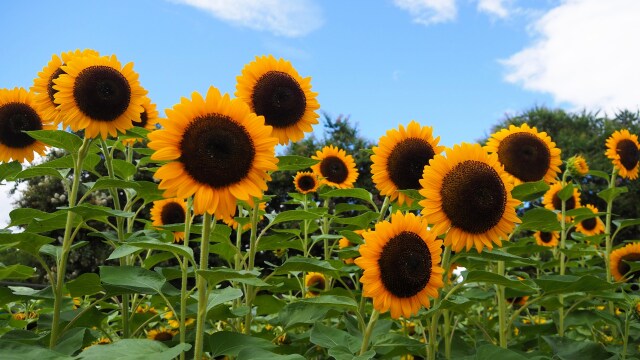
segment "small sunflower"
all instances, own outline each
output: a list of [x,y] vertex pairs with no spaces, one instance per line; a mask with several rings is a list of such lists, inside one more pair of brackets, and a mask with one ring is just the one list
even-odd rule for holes
[[56,128],[48,121],[46,121],[42,113],[36,108],[33,93],[27,91],[23,88],[15,88],[11,90],[7,89],[0,89],[0,162],[8,162],[12,160],[22,162],[26,161],[30,162],[34,160],[35,153],[42,155],[45,153],[46,145],[28,135],[23,131],[42,130],[52,130]]
[[249,105],[252,111],[260,116],[264,116],[266,125],[272,126],[272,136],[277,137],[280,144],[286,144],[291,141],[295,142],[303,138],[305,132],[312,132],[312,125],[318,123],[318,115],[315,111],[319,109],[319,104],[316,99],[317,93],[311,91],[311,77],[301,78],[290,62],[282,59],[276,60],[272,55],[268,56],[256,57],[256,60],[246,65],[237,79],[236,91],[235,95]]
[[[153,206],[150,211],[152,223],[155,226],[160,226],[172,224],[181,224],[185,222],[187,209],[186,202],[182,199],[173,198],[171,199],[167,199],[154,201]],[[185,233],[183,232],[173,232],[174,236],[174,242],[183,242]]]
[[82,349],[85,350],[92,346],[97,345],[104,345],[111,344],[112,342],[110,338],[106,337],[100,337],[87,346]]
[[43,118],[56,124],[60,122],[58,105],[54,102],[57,91],[54,87],[54,81],[62,74],[66,73],[61,67],[65,65],[74,58],[88,55],[99,56],[99,53],[94,50],[89,49],[81,50],[78,49],[74,51],[64,52],[59,56],[54,54],[48,64],[38,73],[38,77],[34,80],[34,84],[30,90],[35,93],[35,102],[42,113]]
[[307,288],[307,296],[314,297],[319,295],[321,291],[325,289],[326,284],[326,280],[325,276],[321,273],[315,272],[308,272],[305,277],[305,285]]
[[638,141],[638,136],[629,132],[627,129],[614,132],[606,141],[607,148],[605,155],[610,159],[611,159],[614,166],[619,171],[619,175],[624,178],[634,179],[638,179],[638,172],[640,156],[640,145]]
[[583,156],[579,155],[575,155],[567,160],[567,167],[574,178],[578,178],[586,176],[589,171],[589,167],[587,161]]
[[438,145],[439,137],[433,138],[431,126],[422,126],[415,121],[411,121],[406,128],[401,124],[398,129],[387,130],[386,135],[380,138],[379,145],[373,147],[372,163],[371,168],[373,182],[382,195],[386,195],[393,201],[397,199],[400,206],[406,201],[409,205],[414,201],[397,190],[421,189],[420,182],[424,168],[434,156],[441,153],[446,147]]
[[297,173],[294,179],[294,184],[297,191],[302,194],[306,194],[311,193],[317,191],[319,184],[318,178],[316,174],[312,172],[297,172]]
[[[145,96],[142,105],[143,111],[140,115],[140,123],[134,123],[134,126],[146,129],[152,131],[157,129],[157,125],[159,121],[159,114],[156,108],[156,104],[152,103],[150,99]],[[123,144],[128,145],[132,145],[137,142],[141,142],[144,140],[141,138],[130,138],[122,140]]]
[[478,144],[463,143],[446,150],[446,156],[436,155],[424,169],[423,177],[420,181],[422,188],[419,193],[426,198],[419,203],[424,207],[422,214],[434,225],[433,229],[438,235],[446,232],[445,245],[452,245],[452,250],[459,252],[466,246],[467,252],[474,246],[479,253],[485,247],[493,249],[492,242],[501,247],[501,239],[507,239],[508,235],[521,220],[517,217],[515,209],[521,202],[511,196],[513,184],[499,162],[497,154],[489,154]]
[[[170,326],[173,328],[179,328],[180,326],[180,322],[176,319],[169,319],[168,322],[169,326]],[[189,326],[195,323],[195,319],[193,318],[187,318],[185,321],[185,326]]]
[[65,126],[70,126],[73,131],[85,130],[85,137],[92,138],[100,136],[105,140],[108,135],[117,136],[118,132],[124,132],[132,127],[134,122],[140,122],[141,114],[144,110],[142,104],[147,91],[140,86],[137,73],[133,71],[133,63],[128,63],[123,67],[114,54],[110,56],[103,56],[88,55],[74,58],[65,65],[60,67],[65,73],[60,75],[55,79],[53,89],[57,91],[54,95],[54,102],[59,105],[60,116]]
[[[581,221],[576,224],[576,230],[581,233],[588,236],[600,234],[604,233],[605,229],[605,226],[603,222],[598,216],[587,219]],[[600,211],[596,207],[590,204],[588,204],[583,207],[590,209],[595,215]]]
[[392,318],[396,319],[402,316],[406,318],[416,315],[422,305],[426,308],[430,307],[429,297],[434,298],[438,297],[438,289],[444,286],[442,277],[444,270],[440,267],[442,248],[442,241],[436,239],[436,234],[428,229],[427,220],[410,213],[405,215],[400,212],[391,215],[391,221],[385,221],[378,223],[373,231],[368,231],[363,234],[365,243],[359,247],[361,256],[355,260],[356,264],[365,271],[359,281],[363,284],[363,296],[372,297],[374,308],[382,313],[390,310]]
[[178,334],[178,332],[179,331],[161,326],[157,328],[150,330],[147,334],[147,338],[153,340],[165,342],[166,341],[170,341],[172,340],[174,336]]
[[[345,237],[339,239],[338,244],[339,249],[344,249],[349,247],[353,247],[355,244],[352,243]],[[343,260],[345,264],[352,264],[354,263],[354,259],[352,258],[345,258]],[[359,229],[354,231],[355,234],[362,236],[365,230],[361,230]]]
[[[242,215],[238,215],[238,206],[235,212],[232,216],[226,216],[221,218],[224,223],[235,230],[238,228],[239,223],[235,219],[235,217],[239,217]],[[262,202],[259,205],[259,210],[261,214],[263,214],[266,209],[266,203]],[[249,222],[242,227],[242,231],[246,231],[251,228],[251,223]],[[263,219],[264,215],[260,215],[259,221]],[[241,216],[249,216],[248,212],[247,212]],[[248,201],[248,203],[252,203],[252,201]],[[250,204],[250,206],[254,206]]]
[[[544,194],[542,202],[547,209],[561,211],[562,207],[562,201],[558,195],[558,194],[562,189],[562,182],[556,182],[550,186],[549,190]],[[565,210],[570,210],[581,207],[580,198],[580,193],[577,187],[574,185],[572,195],[566,200],[565,205]]]
[[262,198],[263,191],[267,189],[267,181],[272,180],[267,171],[277,170],[277,160],[275,156],[276,138],[270,137],[271,130],[269,126],[264,125],[263,118],[251,113],[250,109],[239,99],[231,100],[227,94],[223,96],[215,87],[210,87],[204,99],[197,91],[192,94],[192,101],[183,97],[181,103],[166,111],[167,119],[159,120],[164,129],[154,131],[149,134],[149,148],[157,151],[150,157],[154,160],[166,160],[171,161],[156,170],[155,177],[161,180],[159,188],[165,190],[165,196],[187,198],[194,195],[194,210],[198,215],[207,212],[219,218],[234,215],[237,200],[248,201],[252,198]]
[[515,297],[506,299],[509,304],[514,305],[522,306],[526,304],[529,298],[529,296],[518,296],[520,297]]
[[532,182],[542,180],[548,183],[554,182],[562,164],[560,156],[561,151],[545,132],[538,132],[535,127],[531,128],[526,123],[520,126],[510,125],[509,129],[503,129],[491,135],[485,148],[488,152],[497,154],[500,162],[504,166],[504,170],[511,175],[516,185],[526,182]]
[[554,247],[558,246],[559,242],[559,233],[556,231],[547,232],[543,231],[538,231],[534,233],[534,237],[537,245],[548,247]]
[[627,262],[640,262],[640,242],[634,242],[626,245],[611,252],[610,257],[610,265],[611,273],[616,281],[626,281],[630,279],[636,279],[640,278],[640,271],[630,272],[631,268]]
[[336,147],[329,145],[318,151],[312,158],[321,161],[312,166],[312,171],[320,177],[322,183],[332,187],[341,188],[353,188],[354,183],[358,177],[358,171],[356,168],[355,161],[351,155],[347,155],[345,151]]

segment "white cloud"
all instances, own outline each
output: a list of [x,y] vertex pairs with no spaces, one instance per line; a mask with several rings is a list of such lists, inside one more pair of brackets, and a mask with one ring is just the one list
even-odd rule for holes
[[527,90],[550,93],[557,102],[570,104],[577,108],[585,108],[589,110],[601,109],[610,112],[625,108],[636,110],[640,101],[640,72],[638,68],[640,61],[640,22],[640,0],[565,0],[560,5],[549,11],[533,24],[532,29],[537,37],[532,45],[502,61],[507,68],[506,81],[522,85]]
[[507,0],[478,0],[477,7],[478,11],[486,13],[493,16],[496,16],[500,18],[505,18],[509,16],[509,11],[505,3],[507,3]]
[[412,17],[414,22],[427,25],[446,22],[454,20],[457,14],[457,9],[455,0],[393,0],[394,4],[398,7],[409,12]]
[[233,24],[261,31],[268,31],[280,36],[293,37],[303,36],[321,27],[323,23],[321,8],[312,0],[191,0],[171,0],[174,2],[189,5],[205,11],[222,20]]

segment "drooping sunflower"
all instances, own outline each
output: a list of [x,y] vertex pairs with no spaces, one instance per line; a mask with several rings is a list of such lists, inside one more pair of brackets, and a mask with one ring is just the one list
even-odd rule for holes
[[500,162],[504,167],[505,171],[511,175],[516,185],[526,182],[532,182],[542,180],[548,183],[554,182],[562,164],[560,156],[561,151],[545,132],[538,132],[535,127],[531,128],[526,123],[520,126],[510,125],[509,129],[503,129],[491,135],[485,148],[488,152],[497,154]]
[[305,285],[307,288],[307,296],[312,297],[318,296],[321,293],[319,292],[324,290],[326,285],[326,279],[323,273],[316,272],[308,272],[305,277]]
[[[586,219],[581,221],[576,224],[576,230],[581,233],[588,236],[600,234],[604,233],[605,230],[605,226],[602,220],[598,217],[591,217],[593,218]],[[599,211],[594,205],[588,204],[583,207],[590,209],[594,214],[597,214]]]
[[178,334],[178,330],[167,328],[163,326],[148,331],[147,338],[152,340],[161,341],[163,342],[172,340],[174,336]]
[[[236,230],[240,224],[235,219],[235,217],[245,216],[249,216],[249,212],[246,212],[242,215],[239,216],[237,206],[234,215],[226,217],[222,217],[222,221],[228,226]],[[266,208],[266,203],[262,201],[259,205],[259,211],[263,214]],[[246,231],[251,228],[251,222],[245,224],[242,228],[243,231]],[[259,219],[262,220],[265,215],[260,215]],[[253,203],[251,201],[247,203]],[[252,204],[249,205],[253,207]]]
[[[157,125],[159,121],[159,114],[156,108],[156,104],[152,103],[150,99],[146,95],[142,104],[143,111],[140,115],[140,122],[134,124],[134,126],[143,128],[152,131],[157,129]],[[123,140],[123,144],[128,145],[132,145],[136,142],[140,142],[144,139],[140,138],[131,138]]]
[[[561,211],[562,207],[562,201],[558,195],[558,194],[562,189],[562,184],[560,181],[550,185],[550,187],[544,195],[542,201],[546,209]],[[565,205],[565,210],[570,210],[581,207],[580,198],[580,193],[577,187],[574,185],[572,195],[566,200]]]
[[386,135],[380,138],[379,145],[373,147],[372,163],[371,168],[373,182],[382,195],[389,196],[390,200],[397,200],[400,205],[406,201],[410,205],[413,200],[397,190],[420,189],[419,181],[422,177],[423,169],[435,155],[439,154],[446,148],[438,145],[439,137],[433,138],[431,126],[422,126],[415,121],[411,121],[406,128],[401,124],[398,129],[387,130]]
[[[168,199],[153,201],[153,206],[150,211],[152,225],[156,226],[160,226],[172,224],[180,224],[185,222],[187,209],[186,203],[184,199],[172,198]],[[185,233],[177,231],[179,232],[173,232],[174,236],[174,242],[183,242]]]
[[589,167],[587,161],[583,156],[579,155],[575,155],[567,160],[567,167],[574,178],[578,178],[586,176],[589,171]]
[[610,257],[610,269],[612,275],[616,281],[627,281],[633,279],[640,279],[640,271],[630,272],[631,266],[626,262],[640,262],[640,242],[635,242],[626,245],[611,252]]
[[53,89],[58,91],[54,94],[54,101],[58,106],[63,123],[74,131],[84,130],[87,138],[114,136],[133,127],[133,122],[140,122],[141,114],[144,110],[142,104],[147,91],[140,86],[137,73],[133,69],[133,63],[128,63],[123,67],[115,55],[109,56],[86,55],[72,58],[67,64],[60,67],[65,73],[60,75],[55,79]]
[[306,194],[311,193],[317,191],[320,184],[317,174],[310,172],[297,172],[297,173],[294,179],[294,184],[297,191],[302,194]]
[[638,136],[629,132],[627,129],[614,132],[606,141],[607,150],[606,150],[605,154],[612,162],[621,177],[631,179],[637,179],[638,177],[639,162],[640,158],[640,145],[638,141]]
[[416,315],[422,305],[426,308],[430,307],[429,297],[434,298],[438,297],[438,289],[444,286],[442,278],[444,271],[440,266],[442,249],[442,241],[437,239],[435,233],[427,229],[428,225],[426,219],[410,213],[405,215],[400,212],[391,215],[391,221],[384,221],[377,224],[374,230],[363,233],[365,243],[359,247],[360,257],[355,260],[356,264],[365,271],[359,281],[363,284],[363,296],[372,297],[374,308],[382,313],[390,310],[392,318],[396,319],[402,316],[406,318]]
[[237,200],[249,201],[252,197],[261,198],[271,176],[266,172],[278,169],[275,154],[276,138],[270,137],[271,130],[269,126],[264,125],[264,119],[252,113],[245,103],[238,99],[231,100],[226,93],[223,97],[216,88],[210,87],[205,98],[195,91],[191,100],[185,98],[171,109],[166,110],[167,119],[160,119],[163,129],[154,131],[149,134],[149,148],[156,150],[151,157],[154,160],[166,160],[171,161],[156,170],[155,178],[161,179],[159,188],[165,190],[165,196],[187,198],[194,195],[194,210],[198,215],[207,212],[220,218],[231,216],[235,213]]
[[341,188],[353,188],[354,184],[358,177],[358,171],[356,167],[355,162],[352,156],[346,154],[345,150],[329,145],[318,151],[312,158],[321,161],[311,167],[312,171],[320,177],[322,183],[332,187]]
[[60,68],[76,57],[86,56],[90,55],[95,56],[100,56],[97,51],[90,49],[80,50],[78,49],[74,51],[63,52],[60,56],[54,54],[48,64],[38,73],[38,77],[34,80],[34,84],[30,90],[35,93],[35,102],[42,113],[44,118],[56,124],[60,122],[58,106],[54,101],[57,91],[54,87],[54,81],[62,74],[66,72]]
[[31,92],[27,92],[24,88],[16,88],[12,89],[0,89],[0,162],[8,162],[12,160],[22,162],[26,161],[30,162],[34,159],[35,153],[42,155],[45,153],[46,145],[28,135],[23,131],[44,130],[51,130],[55,128],[49,121],[46,121],[42,114],[35,105],[34,96]]
[[289,61],[281,59],[276,60],[272,55],[268,56],[256,57],[255,61],[248,64],[243,68],[241,75],[237,77],[237,82],[235,95],[249,105],[252,111],[258,115],[264,116],[266,125],[272,126],[272,136],[277,137],[280,144],[286,144],[291,141],[295,142],[303,138],[305,132],[312,132],[312,125],[318,123],[318,115],[315,111],[320,107],[316,99],[317,93],[311,91],[311,77],[301,78]]
[[554,247],[558,246],[559,242],[559,232],[555,231],[548,232],[544,231],[538,231],[534,233],[534,237],[537,245],[548,247]]
[[501,240],[507,239],[508,235],[521,220],[517,217],[515,209],[521,202],[511,196],[513,184],[499,162],[497,154],[489,154],[478,144],[463,143],[446,150],[446,156],[436,155],[424,169],[423,177],[420,181],[422,188],[419,193],[426,198],[419,203],[424,207],[422,214],[434,225],[433,229],[438,235],[446,232],[445,245],[451,245],[454,251],[459,252],[466,246],[467,252],[474,246],[479,253],[485,247],[493,249],[492,242],[501,247]]

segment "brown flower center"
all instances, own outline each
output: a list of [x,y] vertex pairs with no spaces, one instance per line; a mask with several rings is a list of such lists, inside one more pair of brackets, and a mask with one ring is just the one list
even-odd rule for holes
[[383,248],[378,261],[380,272],[381,280],[385,288],[392,294],[400,298],[406,298],[414,296],[424,289],[428,283],[431,275],[432,263],[431,254],[426,244],[420,236],[413,232],[403,231],[388,241]]
[[325,286],[325,279],[321,276],[315,276],[309,280],[307,286],[309,288],[308,292],[314,296],[318,296],[319,295],[321,290],[324,290]]
[[638,164],[640,156],[639,150],[634,141],[627,139],[619,141],[616,147],[616,151],[620,158],[620,162],[626,170],[633,170]]
[[[557,191],[553,196],[552,200],[552,204],[555,210],[561,210],[562,208],[562,201],[558,195]],[[565,206],[565,210],[570,210],[575,208],[576,204],[576,199],[574,195],[573,195],[568,199],[566,201]]]
[[549,232],[540,231],[540,233],[539,233],[541,241],[546,244],[547,243],[551,242],[553,239],[553,233]]
[[279,71],[269,71],[259,78],[254,87],[252,95],[253,110],[258,115],[264,116],[266,124],[278,128],[285,128],[297,123],[302,119],[306,109],[306,98],[303,90],[296,80],[287,73]]
[[36,140],[23,131],[42,130],[42,120],[34,109],[27,104],[15,102],[0,105],[0,143],[11,148],[25,148],[33,144]]
[[54,80],[56,80],[60,75],[65,74],[67,73],[60,68],[62,67],[58,67],[52,74],[49,79],[47,85],[47,93],[50,100],[51,104],[55,104],[55,94],[59,91],[55,89],[52,87],[55,85]]
[[508,135],[500,143],[497,154],[506,171],[523,182],[537,181],[543,179],[550,166],[551,155],[548,147],[543,140],[533,134],[526,132],[519,132]]
[[320,167],[321,175],[329,181],[337,184],[341,184],[348,178],[349,170],[343,160],[335,156],[328,156],[321,161]]
[[169,332],[163,331],[162,332],[158,332],[158,333],[154,335],[154,340],[161,341],[169,341],[173,339],[173,334]]
[[590,231],[596,228],[597,222],[597,218],[593,217],[595,218],[584,219],[586,220],[581,221],[581,225],[585,230]]
[[386,169],[392,182],[401,190],[412,189],[421,189],[419,181],[422,177],[424,168],[435,155],[433,148],[426,140],[418,138],[409,138],[401,141],[395,146],[388,157]]
[[183,207],[179,204],[175,202],[170,202],[165,204],[162,208],[161,215],[161,220],[163,225],[172,224],[180,224],[185,222],[185,212]]
[[631,266],[626,262],[636,262],[640,261],[640,253],[629,253],[631,254],[626,254],[621,257],[618,266],[618,270],[621,275],[629,277],[627,278],[632,279],[640,278],[640,271],[636,271],[629,273],[631,270]]
[[298,180],[298,188],[302,191],[308,191],[312,189],[316,186],[316,181],[314,177],[310,175],[302,175]]
[[79,109],[87,116],[96,121],[110,122],[115,120],[125,112],[129,106],[131,98],[131,88],[126,78],[120,71],[108,66],[97,65],[87,67],[79,73],[74,84],[73,93],[74,98]]

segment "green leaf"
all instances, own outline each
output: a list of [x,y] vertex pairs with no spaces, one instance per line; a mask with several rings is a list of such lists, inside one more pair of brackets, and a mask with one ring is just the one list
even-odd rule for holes
[[212,270],[198,270],[197,274],[204,277],[209,283],[211,287],[214,287],[222,281],[232,281],[255,286],[272,286],[259,278],[260,274],[260,271],[237,270],[226,268],[217,268]]
[[[141,251],[139,247],[130,246],[126,244],[123,244],[119,246],[108,256],[107,260],[112,260],[121,258],[125,256],[130,255],[139,251]],[[173,255],[169,256],[173,258]]]
[[362,340],[350,334],[343,330],[337,329],[337,328],[324,325],[320,322],[317,322],[311,331],[310,336],[310,341],[315,344],[328,349],[331,349],[335,347],[342,346],[346,347],[352,357],[354,353],[359,350]]
[[262,251],[284,249],[290,248],[302,251],[302,245],[300,241],[296,239],[294,241],[295,235],[287,233],[274,233],[273,235],[267,236],[262,237],[259,242],[257,247],[257,251]]
[[[67,219],[67,211],[65,210],[49,214],[40,218],[33,218],[26,228],[26,231],[36,233],[40,233],[47,232],[55,230],[64,229],[66,225]],[[72,226],[78,226],[82,221],[80,217],[77,216],[73,218]]]
[[[209,296],[207,304],[207,312],[213,308],[217,306],[236,299],[242,297],[243,293],[242,290],[235,288],[228,287],[223,289],[215,289],[211,290]],[[196,294],[191,296],[197,300]]]
[[330,263],[326,261],[313,258],[307,258],[299,256],[288,258],[280,267],[279,267],[274,271],[274,275],[285,274],[292,271],[299,271],[328,273],[338,271]]
[[48,218],[54,215],[47,212],[36,209],[28,208],[18,208],[11,211],[9,215],[11,220],[9,225],[10,227],[29,224],[33,219],[42,218]]
[[27,232],[20,233],[0,233],[0,245],[10,245],[14,248],[19,249],[33,255],[37,254],[42,246],[50,243],[56,240],[51,238],[36,234]]
[[108,292],[119,291],[123,291],[127,293],[131,292],[147,294],[156,294],[160,292],[166,280],[163,276],[155,272],[135,266],[100,266],[100,278]]
[[23,280],[31,278],[35,272],[34,268],[19,264],[13,264],[15,265],[4,266],[0,265],[0,280]]
[[210,352],[213,358],[224,355],[229,356],[237,356],[239,352],[246,348],[274,349],[276,346],[267,340],[239,333],[226,331],[219,332],[216,332],[210,335],[206,334],[204,343],[205,348]]
[[550,210],[543,208],[534,208],[525,213],[522,218],[522,223],[516,228],[520,231],[526,230],[541,231],[551,232],[549,231],[560,231],[561,227],[556,213]]
[[334,219],[333,222],[339,224],[354,225],[361,229],[368,229],[371,223],[378,219],[379,215],[378,213],[370,211],[354,217],[347,218],[343,218],[339,217]]
[[126,161],[118,159],[113,159],[112,162],[113,168],[115,175],[122,179],[126,179],[134,175],[137,171],[136,166]]
[[603,171],[595,170],[588,170],[590,171],[586,174],[589,175],[601,178],[607,180],[608,183],[610,179],[610,174],[607,173]]
[[600,191],[597,195],[606,202],[611,202],[624,193],[628,193],[628,188],[626,187],[613,187],[615,188],[610,188]]
[[70,169],[65,169],[59,170],[54,168],[42,167],[30,167],[14,175],[11,180],[25,179],[42,176],[48,176],[60,179],[62,179],[66,177],[70,171]]
[[236,360],[306,360],[302,355],[295,354],[283,355],[275,353],[259,348],[245,348],[238,353]]
[[387,333],[376,337],[373,340],[373,348],[376,353],[384,355],[387,357],[403,355],[407,353],[414,353],[418,352],[422,349],[424,349],[424,344],[414,339],[409,338],[404,335],[393,333]]
[[38,130],[34,131],[26,131],[33,138],[51,146],[66,150],[71,153],[77,153],[82,145],[82,139],[73,133],[61,130]]
[[588,340],[581,340],[579,341],[567,338],[562,338],[558,336],[541,336],[544,340],[551,348],[553,352],[554,358],[557,357],[561,359],[570,359],[593,360],[609,359],[612,354],[607,351],[602,344],[595,343]]
[[286,302],[277,298],[271,294],[261,294],[256,297],[253,304],[257,307],[256,312],[257,315],[266,315],[278,313],[281,309],[285,306]]
[[83,351],[78,358],[84,360],[138,360],[149,359],[160,360],[171,360],[179,356],[181,352],[187,351],[191,348],[191,344],[179,344],[170,348],[161,342],[148,339],[122,339],[111,344],[96,346],[92,346]]
[[504,252],[500,250],[492,250],[490,251],[485,249],[479,254],[475,252],[460,253],[460,257],[466,257],[486,261],[504,261],[509,264],[526,265],[531,265],[539,263],[535,260],[521,257]]
[[278,170],[282,171],[285,170],[294,171],[303,170],[308,168],[318,163],[320,161],[311,158],[293,155],[287,155],[283,156],[278,156]]
[[[62,246],[56,246],[49,244],[44,244],[40,249],[40,253],[48,255],[52,257],[58,261],[62,253]],[[75,241],[71,247],[71,251],[73,251],[84,246],[89,243],[86,241]]]
[[84,340],[85,336],[88,332],[88,328],[74,328],[62,334],[64,335],[59,339],[57,344],[54,349],[54,350],[68,355],[72,355],[83,347]]
[[618,285],[609,283],[605,280],[592,275],[585,275],[581,277],[570,275],[554,275],[550,276],[545,276],[534,280],[542,290],[548,294],[563,294],[577,292],[584,292],[588,293],[605,290],[615,289]]
[[[47,161],[41,164],[37,165],[37,167],[49,168],[62,169],[71,169],[75,166],[73,156],[71,155],[65,155],[65,156]],[[89,171],[94,172],[96,167],[102,159],[99,155],[88,153],[83,162],[83,169]]]
[[503,285],[513,289],[531,292],[535,291],[535,284],[530,280],[513,280],[506,277],[491,272],[480,270],[475,270],[468,273],[464,280],[465,283],[474,283],[472,282],[486,283],[492,285]]
[[300,210],[291,210],[287,211],[284,211],[275,216],[275,217],[271,223],[273,225],[280,223],[291,221],[313,220],[321,217],[321,215],[314,213],[306,211]]
[[79,276],[75,279],[68,282],[66,286],[69,292],[72,297],[78,297],[88,295],[92,295],[100,292],[104,290],[101,285],[100,277],[94,273],[84,273]]
[[136,184],[138,184],[138,189],[136,189],[137,195],[143,199],[147,203],[158,200],[163,199],[163,191],[158,188],[158,184],[152,182],[146,181],[136,181]]
[[529,182],[518,185],[514,187],[511,193],[514,198],[523,201],[531,201],[539,198],[545,194],[549,189],[549,185],[545,181],[541,180],[536,182]]
[[85,221],[94,219],[98,219],[111,216],[116,217],[128,218],[133,217],[136,213],[112,209],[112,208],[103,206],[95,205],[87,203],[82,204],[74,207],[61,207],[58,209],[65,211],[69,211],[74,213],[78,215]]
[[4,163],[0,163],[0,182],[4,180],[5,179],[11,178],[22,170],[22,168],[21,164],[17,161],[11,161],[13,162]]
[[376,355],[375,351],[371,349],[367,351],[361,355],[354,355],[352,351],[348,348],[344,346],[335,346],[337,347],[332,347],[328,349],[328,355],[337,360],[367,360],[372,359]]
[[286,330],[300,324],[311,324],[324,319],[326,314],[331,310],[329,307],[318,304],[313,304],[300,301],[288,304],[278,313],[277,320]]
[[104,178],[100,178],[90,187],[90,191],[94,191],[98,190],[114,188],[125,189],[132,189],[136,190],[140,189],[140,185],[137,182],[117,179]]
[[166,251],[176,255],[182,256],[186,257],[193,262],[195,262],[193,254],[193,250],[187,246],[170,243],[163,242],[154,238],[146,237],[142,239],[136,237],[134,241],[128,241],[124,244],[131,246],[137,247],[143,249],[157,250],[162,251]]
[[319,195],[323,198],[343,197],[359,199],[369,203],[375,208],[377,207],[373,201],[372,194],[367,191],[367,190],[359,188],[353,188],[349,189],[336,189],[325,192]]
[[612,222],[617,226],[616,231],[616,232],[619,231],[624,228],[631,226],[640,225],[640,219],[627,219],[623,220],[616,220]]
[[557,194],[558,198],[562,201],[565,201],[572,197],[574,192],[574,187],[573,183],[567,183]]
[[70,360],[73,358],[66,355],[37,345],[25,344],[15,341],[4,340],[0,339],[0,358],[7,360],[23,360],[27,359],[50,360]]
[[498,359],[503,360],[524,360],[528,359],[528,358],[515,352],[511,350],[502,348],[498,346],[490,344],[486,344],[488,345],[483,345],[478,348],[475,357],[476,360],[494,360]]
[[344,296],[332,295],[322,295],[314,297],[305,299],[297,301],[300,303],[305,303],[326,306],[332,309],[342,309],[346,311],[357,311],[358,305],[356,301],[349,297]]

